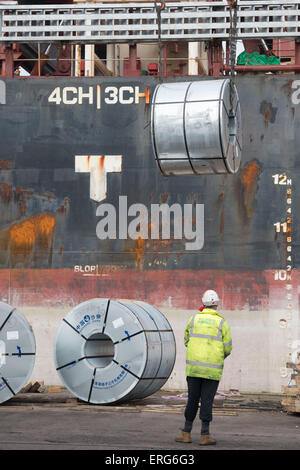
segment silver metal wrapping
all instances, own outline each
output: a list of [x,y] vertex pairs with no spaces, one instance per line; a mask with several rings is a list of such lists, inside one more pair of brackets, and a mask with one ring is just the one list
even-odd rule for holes
[[55,365],[60,378],[67,389],[81,400],[96,404],[106,404],[126,401],[145,397],[154,393],[162,387],[168,379],[174,366],[176,351],[174,334],[169,323],[159,310],[145,302],[96,298],[83,302],[70,311],[63,320],[58,329],[55,341]]
[[229,79],[220,79],[188,82],[164,83],[157,86],[154,92],[151,108],[151,129],[154,154],[161,172],[166,176],[236,173],[240,167],[242,147],[242,137],[240,104],[236,88],[233,84],[232,106],[230,100],[231,83]]
[[36,351],[35,339],[32,328],[25,317],[17,310],[6,303],[0,302],[0,403],[7,401],[19,392],[29,379],[33,369],[35,361],[35,349]]

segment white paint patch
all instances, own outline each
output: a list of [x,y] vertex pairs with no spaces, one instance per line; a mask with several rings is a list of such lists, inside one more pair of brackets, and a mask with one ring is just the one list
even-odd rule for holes
[[19,338],[19,332],[17,331],[7,331],[7,340],[18,340]]
[[124,325],[123,319],[121,317],[117,319],[112,322],[112,323],[114,327],[114,328],[118,328]]
[[98,203],[107,197],[107,173],[112,172],[122,172],[122,155],[75,155],[75,172],[82,173],[90,173],[90,198]]

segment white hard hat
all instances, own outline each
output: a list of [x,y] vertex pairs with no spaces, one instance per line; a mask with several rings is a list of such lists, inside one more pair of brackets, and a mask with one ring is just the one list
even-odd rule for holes
[[202,301],[203,305],[208,307],[211,306],[217,306],[219,301],[219,298],[217,293],[213,290],[208,290],[203,294]]

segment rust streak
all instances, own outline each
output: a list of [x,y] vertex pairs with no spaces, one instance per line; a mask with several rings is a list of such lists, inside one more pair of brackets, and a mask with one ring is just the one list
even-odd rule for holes
[[13,163],[11,160],[8,160],[0,159],[0,170],[5,170],[12,169]]
[[136,241],[136,253],[137,257],[136,262],[137,267],[140,267],[141,263],[142,256],[144,252],[145,240],[139,237]]
[[267,107],[267,108],[264,114],[264,119],[265,125],[267,128],[268,124],[268,123],[271,117],[271,112],[270,107]]
[[263,101],[261,104],[260,108],[260,112],[263,116],[265,127],[266,128],[268,127],[269,123],[274,123],[276,119],[277,112],[277,108],[272,105],[273,104],[266,101]]
[[99,165],[101,170],[103,170],[104,166],[104,158],[105,158],[104,156],[100,156],[99,161]]
[[246,211],[247,217],[250,218],[254,215],[254,211],[252,205],[255,194],[257,189],[258,181],[259,176],[261,172],[261,169],[256,161],[252,161],[243,170],[241,179],[242,181],[242,186],[244,198],[244,203]]
[[10,202],[10,199],[11,201],[13,191],[12,184],[5,183],[1,183],[0,186],[0,195],[3,201],[6,202]]

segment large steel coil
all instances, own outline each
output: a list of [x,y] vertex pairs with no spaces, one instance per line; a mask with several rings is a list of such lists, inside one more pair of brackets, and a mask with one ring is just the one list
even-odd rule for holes
[[62,321],[57,332],[55,342],[55,359],[56,369],[63,383],[69,391],[83,401],[98,404],[108,404],[146,397],[154,393],[163,386],[171,374],[175,360],[175,341],[173,332],[169,323],[159,310],[144,302],[116,300],[96,298],[83,302],[70,311]]
[[238,94],[235,86],[231,86],[229,79],[186,82],[164,83],[157,86],[154,93],[151,109],[151,129],[154,154],[161,172],[166,176],[236,173],[240,167],[242,146],[241,114]]
[[32,328],[25,317],[17,310],[6,303],[0,302],[0,403],[7,401],[19,392],[26,383],[30,377],[35,363],[35,339]]

